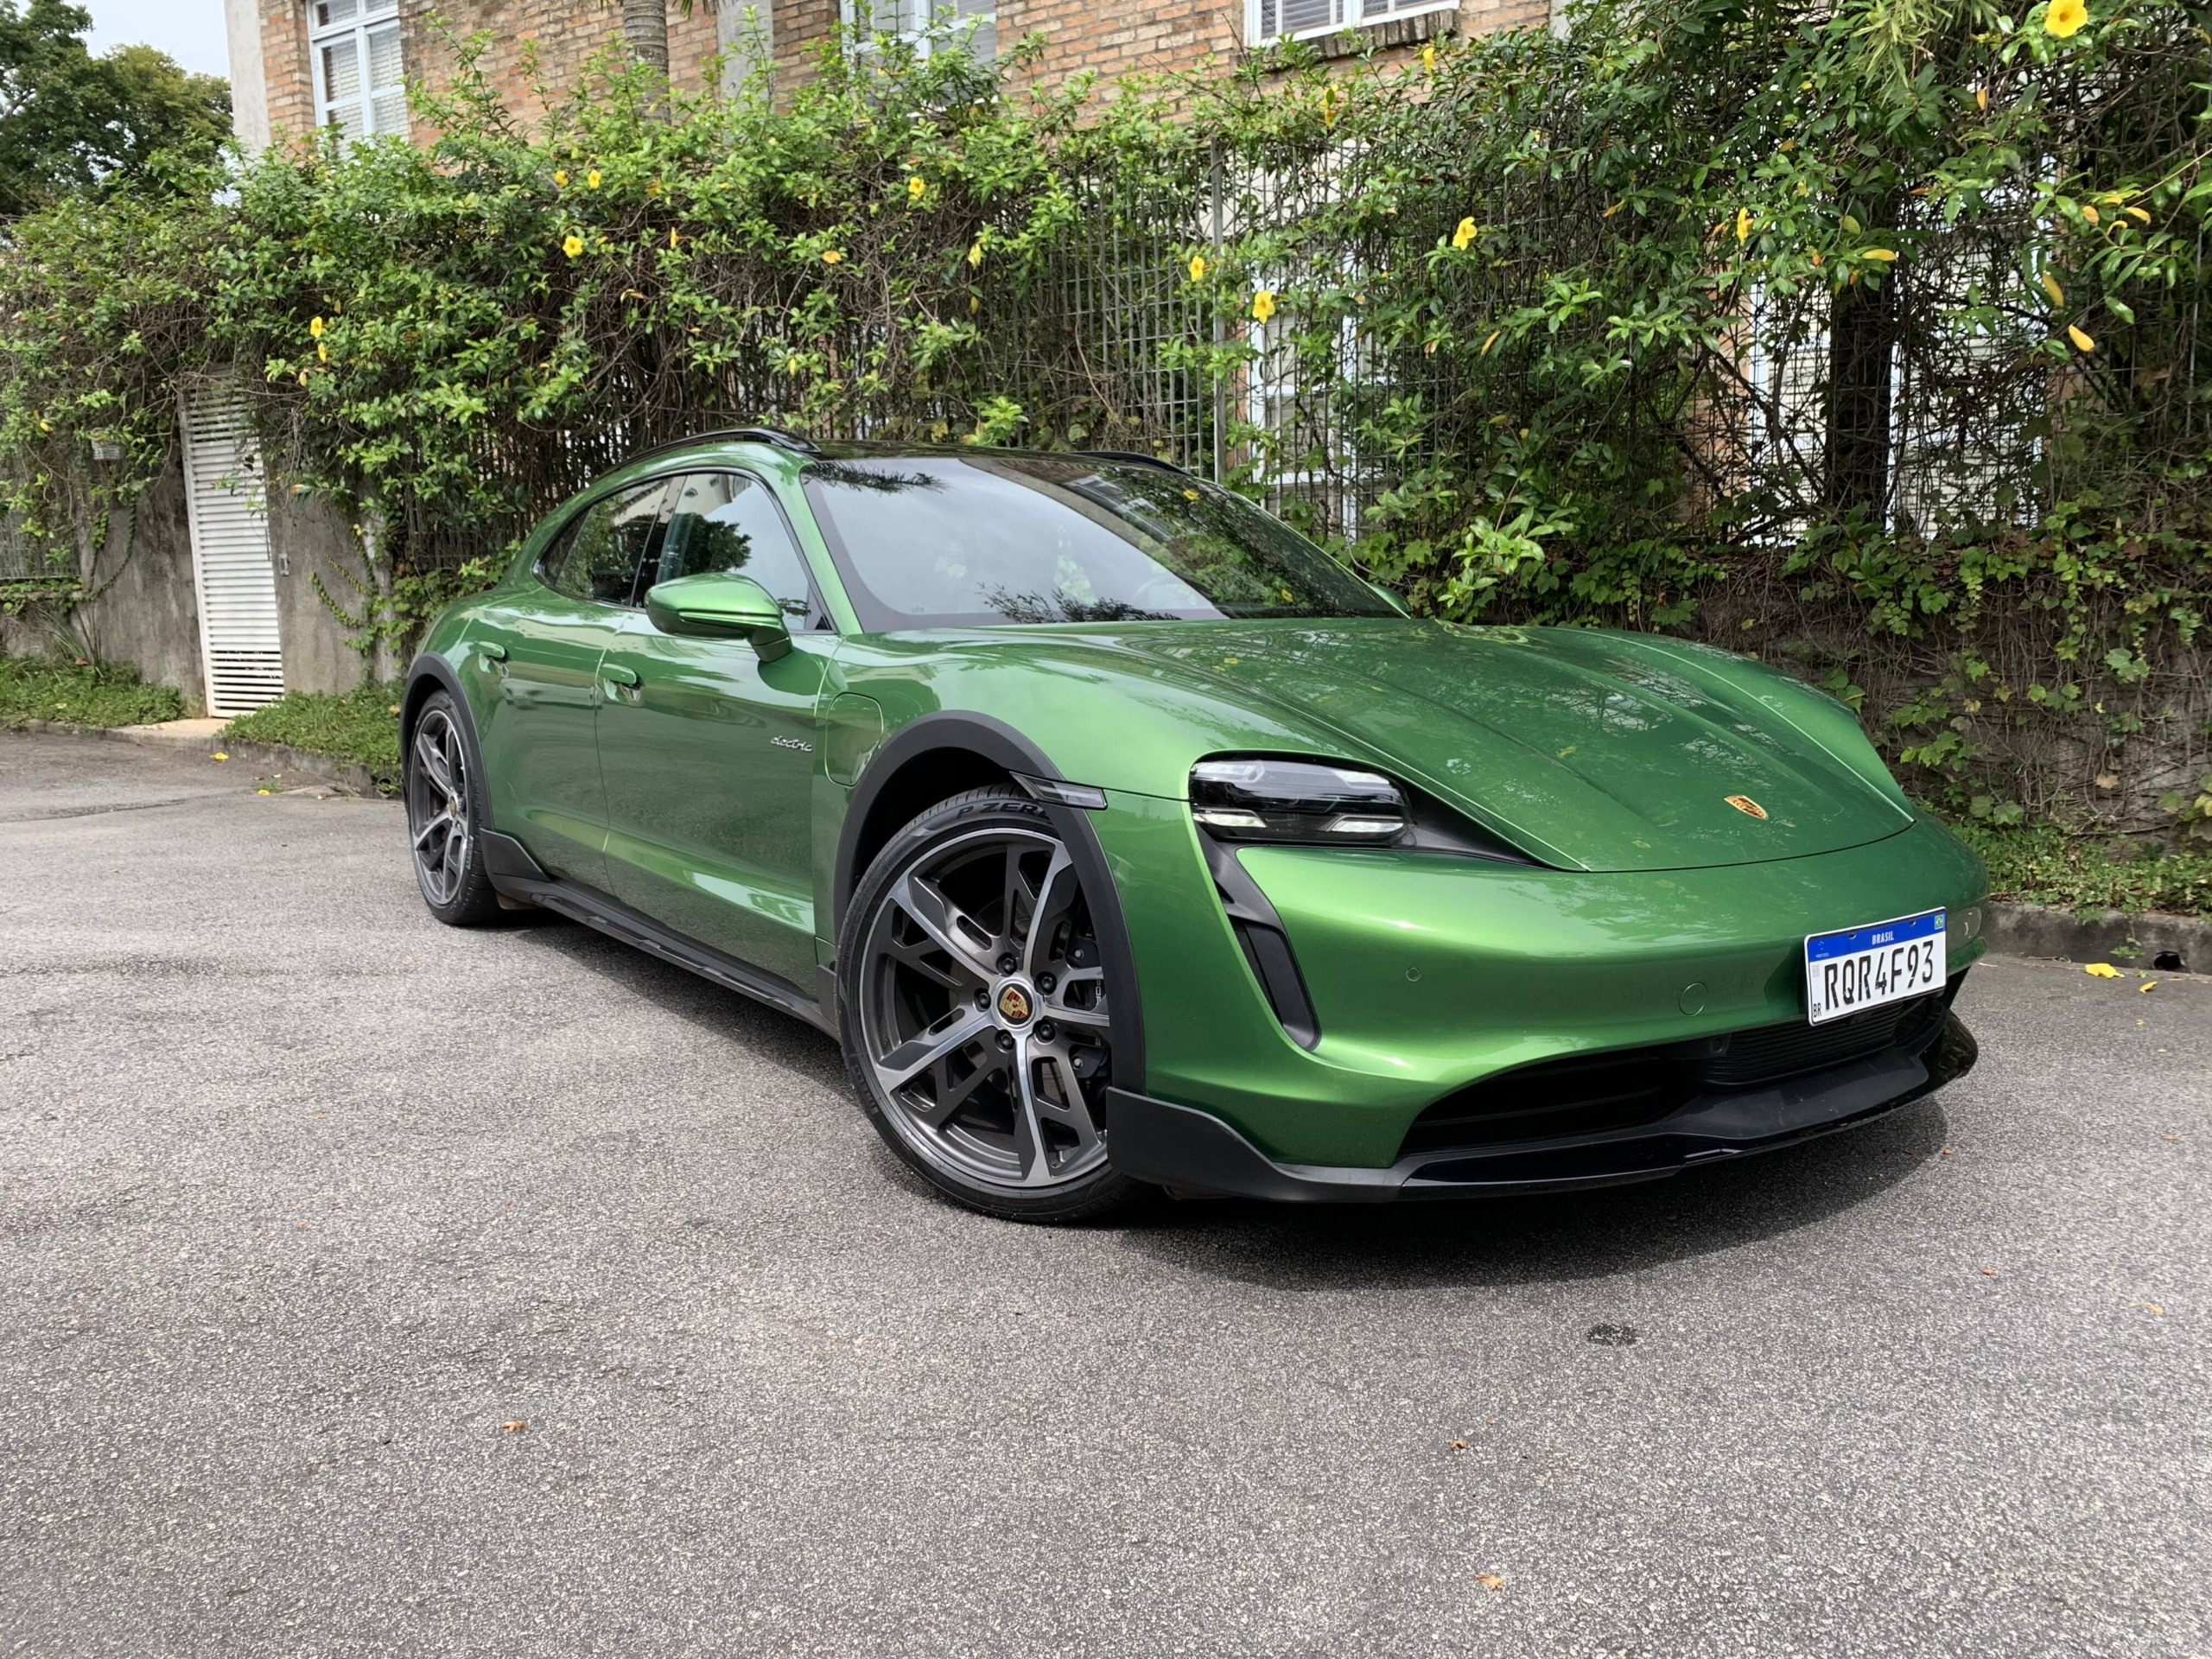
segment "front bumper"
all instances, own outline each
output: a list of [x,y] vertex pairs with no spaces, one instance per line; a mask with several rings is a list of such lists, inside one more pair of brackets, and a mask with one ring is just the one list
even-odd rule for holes
[[1287,1163],[1270,1159],[1231,1125],[1207,1113],[1117,1090],[1107,1094],[1108,1143],[1113,1165],[1128,1176],[1180,1192],[1306,1202],[1386,1202],[1398,1199],[1542,1192],[1663,1179],[1690,1166],[1774,1149],[1864,1123],[1929,1094],[1970,1071],[1979,1055],[1975,1041],[1956,1014],[1948,1014],[1935,1040],[1918,1054],[1898,1048],[1758,1089],[1700,1096],[1658,1121],[1625,1129],[1471,1148],[1420,1151],[1377,1168]]
[[[1804,1019],[1803,938],[1836,925],[1944,906],[1963,919],[1986,887],[1974,855],[1930,821],[1864,848],[1754,865],[1640,873],[1569,871],[1425,853],[1268,846],[1239,849],[1235,860],[1278,926],[1301,984],[1311,1020],[1287,1020],[1241,944],[1186,804],[1109,791],[1109,809],[1090,815],[1115,879],[1132,947],[1143,1033],[1142,1064],[1115,1079],[1126,1089],[1222,1119],[1268,1159],[1283,1165],[1387,1169],[1408,1151],[1407,1134],[1436,1103],[1488,1079],[1541,1064],[1700,1040]],[[1954,974],[1980,957],[1979,940],[1953,939]]]

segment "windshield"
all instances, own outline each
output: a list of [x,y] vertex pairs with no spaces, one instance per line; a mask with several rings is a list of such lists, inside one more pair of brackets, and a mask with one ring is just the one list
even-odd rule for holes
[[1239,497],[1174,470],[1078,456],[978,454],[836,461],[808,467],[804,485],[863,627],[874,632],[960,625],[1245,618],[1329,618],[1396,614],[1381,596],[1307,540]]

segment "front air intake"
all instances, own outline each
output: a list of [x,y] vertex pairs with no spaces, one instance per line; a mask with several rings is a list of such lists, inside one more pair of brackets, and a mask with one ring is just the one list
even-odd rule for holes
[[1802,1020],[1758,1027],[1690,1042],[1563,1058],[1508,1071],[1454,1091],[1427,1107],[1412,1124],[1401,1147],[1401,1156],[1631,1128],[1656,1122],[1700,1096],[1743,1091],[1847,1065],[1895,1048],[1919,1054],[1937,1035],[1963,973],[1942,992],[1854,1014],[1815,1027]]

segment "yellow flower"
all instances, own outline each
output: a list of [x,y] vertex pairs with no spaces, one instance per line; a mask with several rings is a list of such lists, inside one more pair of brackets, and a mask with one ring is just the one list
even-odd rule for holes
[[551,175],[556,188],[565,188],[569,182],[569,175],[564,169],[557,169]]
[[1188,269],[1190,279],[1194,283],[1203,281],[1208,269],[1207,262],[1203,256],[1194,254],[1189,261]]
[[1251,314],[1255,321],[1264,323],[1271,319],[1276,309],[1276,296],[1272,290],[1263,289],[1256,291],[1252,302]]
[[980,301],[979,296],[970,294],[969,298],[969,309],[972,315],[980,311]]
[[1421,55],[1421,61],[1425,71],[1433,71],[1437,61],[1437,50],[1433,43],[1423,47]]
[[326,325],[324,320],[319,315],[311,320],[308,328],[311,337],[319,340],[325,332]]
[[925,196],[928,188],[926,181],[919,175],[912,175],[908,180],[908,194],[912,202],[919,203]]
[[2101,217],[2094,206],[2084,203],[2080,209],[2086,221],[2094,227],[2101,223]]
[[2054,304],[2063,306],[2065,302],[2063,289],[2056,278],[2046,271],[2041,277],[2041,284]]
[[2088,22],[2088,13],[2084,0],[2050,0],[2044,14],[2044,27],[2048,35],[2062,39],[2070,37]]
[[2085,353],[2094,351],[2095,340],[2077,325],[2069,325],[2067,331],[2069,339],[2078,350]]
[[674,250],[678,245],[680,238],[678,230],[675,227],[671,226],[669,232],[669,246]]
[[329,350],[327,343],[318,342],[316,348],[319,361],[327,363],[329,359]]
[[1475,220],[1471,216],[1461,218],[1451,238],[1453,249],[1463,251],[1475,240],[1478,232]]
[[1752,226],[1752,218],[1746,208],[1739,208],[1735,222],[1735,236],[1740,245],[1747,242]]
[[562,245],[563,252],[570,258],[577,257],[584,249],[584,242],[581,235],[572,232],[566,236]]
[[588,188],[594,190],[599,188],[602,181],[602,175],[600,170],[594,168],[588,171],[585,181]]
[[1885,264],[1894,263],[1897,257],[1895,251],[1885,248],[1869,248],[1862,251],[1862,257]]
[[1986,111],[1988,106],[1989,96],[1987,88],[1984,86],[1976,88],[1975,95],[1978,111]]
[[823,251],[821,257],[823,263],[833,265],[842,262],[845,257],[840,250],[830,249]]
[[2107,979],[2116,979],[2123,977],[2120,971],[2108,963],[2100,962],[2085,965],[2083,971],[2088,976]]
[[2139,207],[2129,207],[2124,210],[2126,215],[2135,218],[2141,223],[2146,226],[2152,223],[2152,216],[2147,211]]
[[972,244],[967,257],[967,261],[971,268],[979,268],[984,257],[982,245],[979,238]]

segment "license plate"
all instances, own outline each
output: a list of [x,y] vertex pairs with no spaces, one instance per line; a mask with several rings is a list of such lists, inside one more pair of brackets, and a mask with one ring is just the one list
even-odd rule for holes
[[1807,937],[1805,952],[1808,1019],[1815,1026],[1866,1009],[1941,989],[1946,979],[1946,912],[1940,909],[1867,926]]

